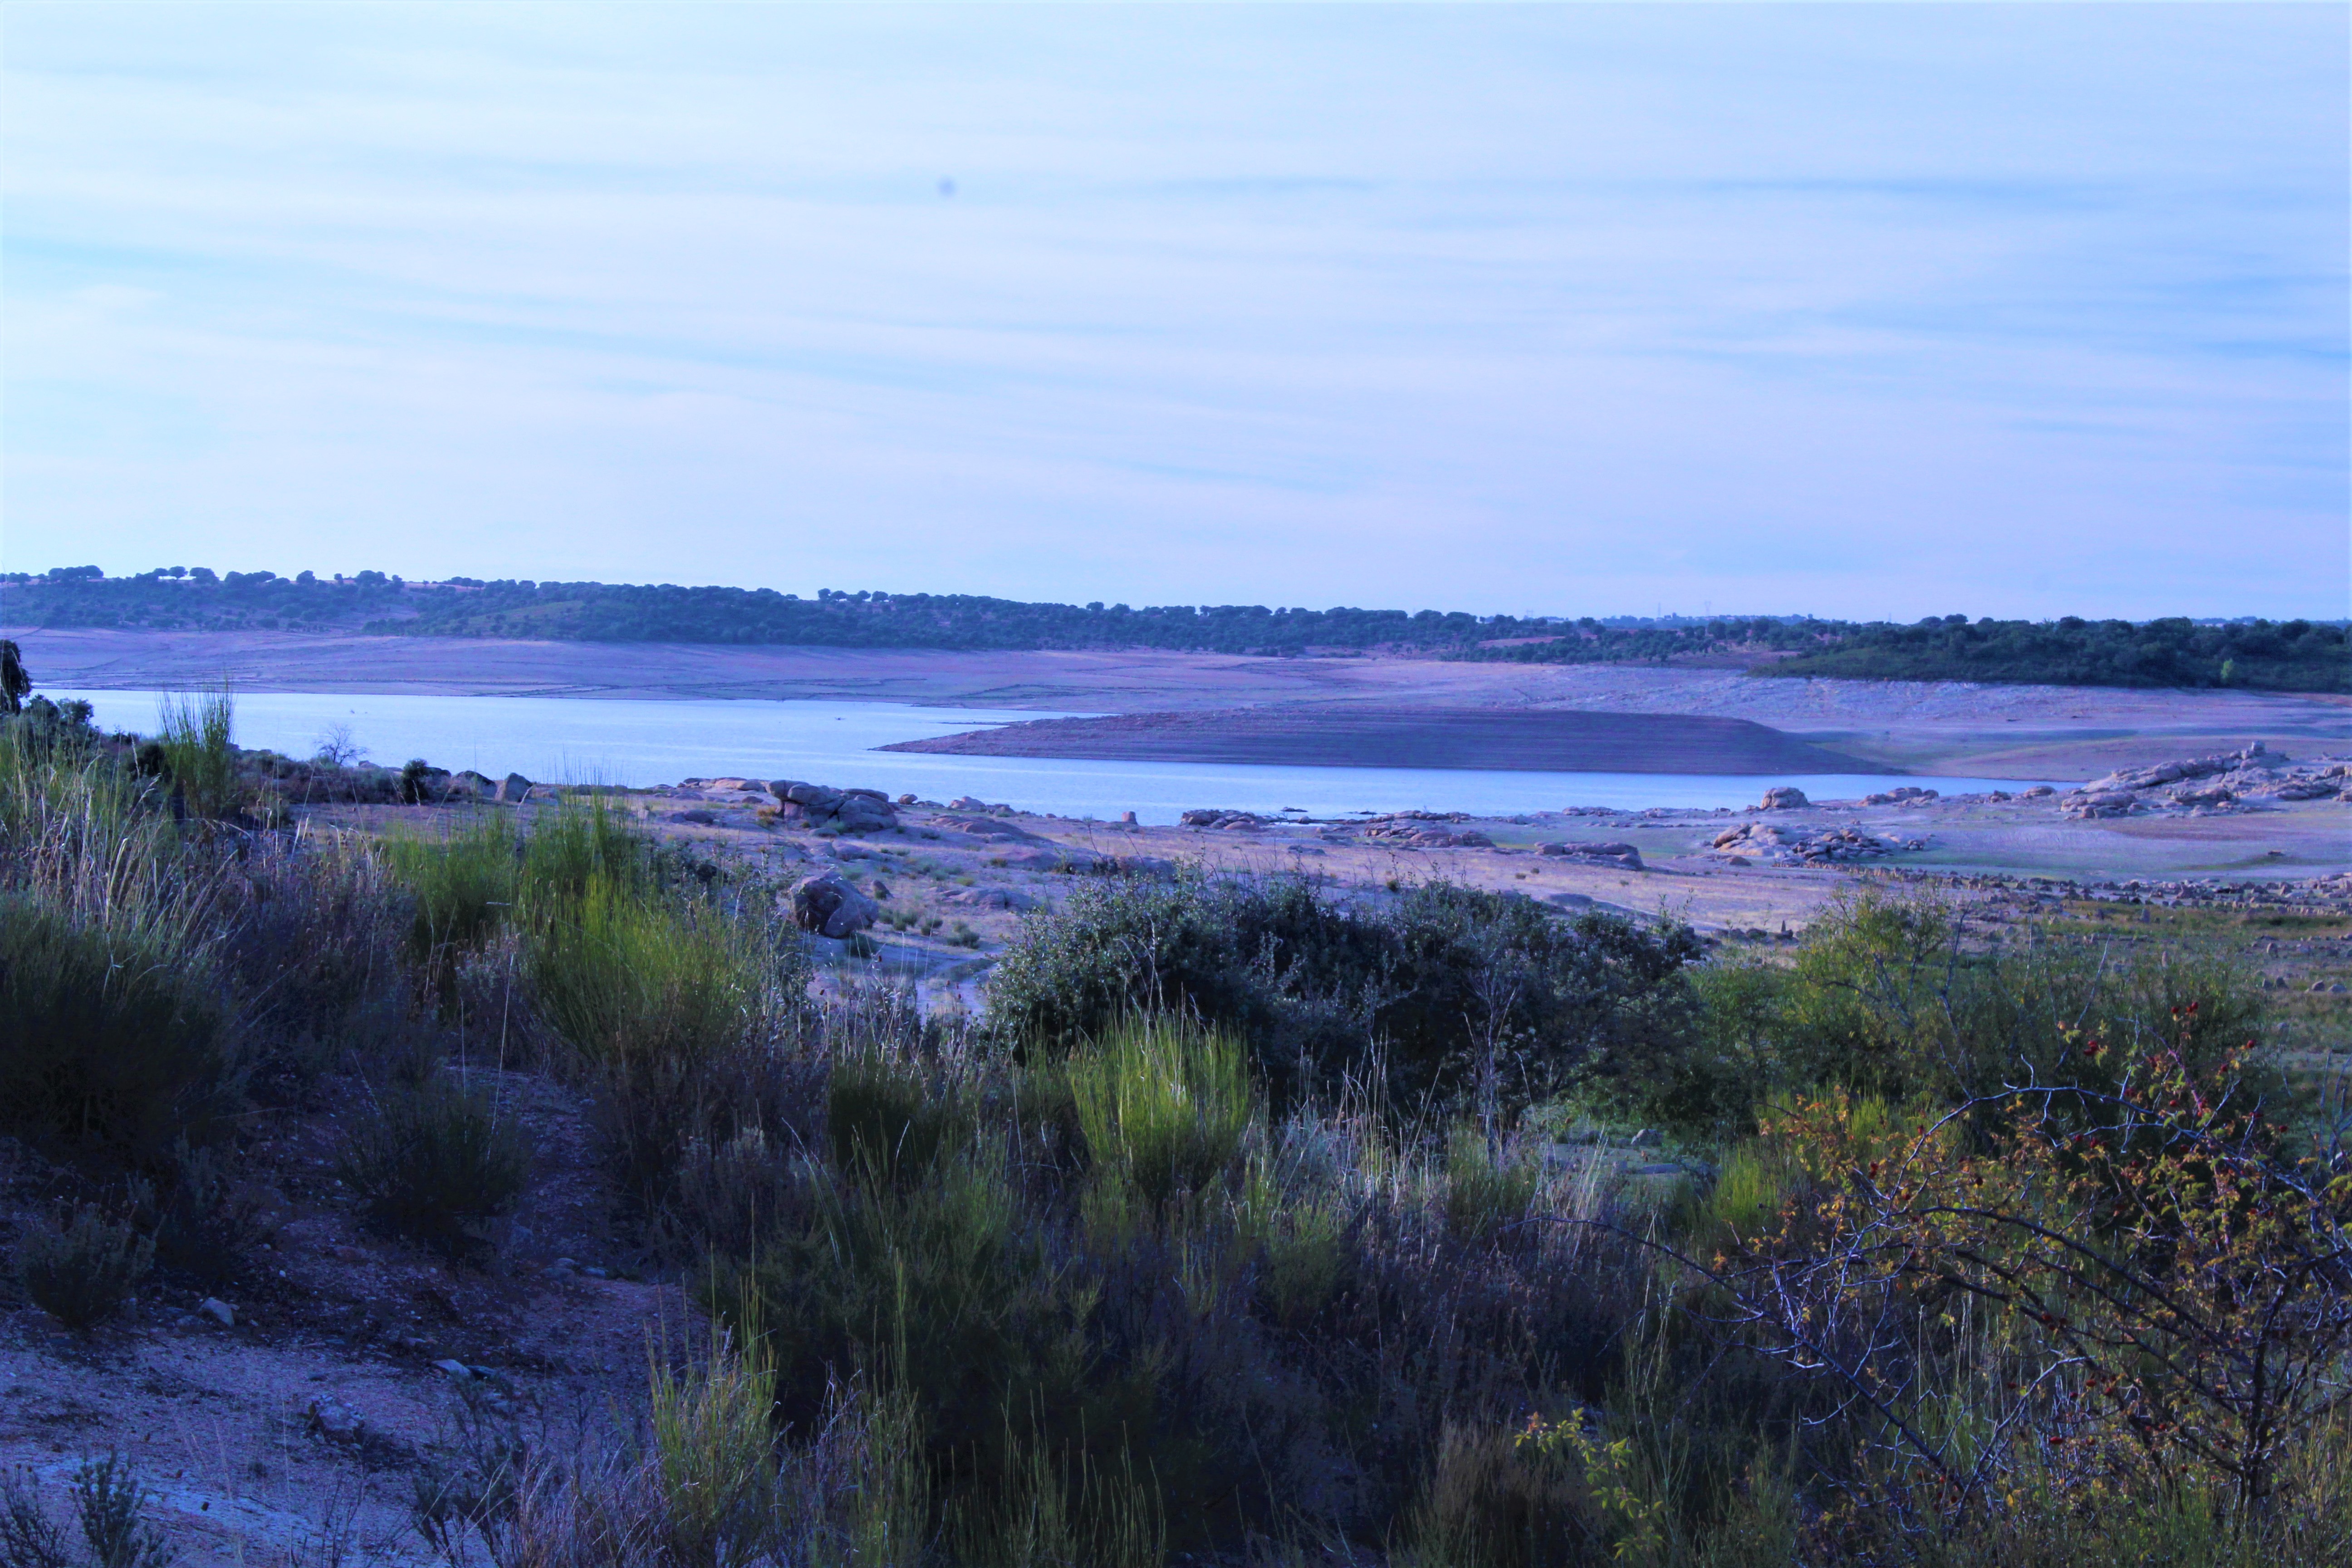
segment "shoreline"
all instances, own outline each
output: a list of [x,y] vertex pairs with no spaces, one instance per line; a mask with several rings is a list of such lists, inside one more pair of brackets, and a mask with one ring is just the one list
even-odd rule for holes
[[110,689],[195,689],[227,681],[247,691],[696,700],[860,700],[930,707],[1123,714],[1273,708],[1301,715],[1348,706],[1691,716],[1748,721],[1861,762],[1864,772],[1994,778],[2076,778],[2262,742],[2294,755],[2352,746],[2352,698],[2214,691],[1752,679],[1736,670],[1625,666],[1524,666],[1399,658],[1283,658],[1145,652],[961,653],[925,650],[428,638],[283,632],[186,633],[0,626],[20,643],[39,686]]

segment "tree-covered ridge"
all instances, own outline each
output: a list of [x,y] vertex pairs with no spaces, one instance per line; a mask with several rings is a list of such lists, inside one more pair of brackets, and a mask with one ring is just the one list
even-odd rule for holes
[[2209,624],[2173,616],[2139,623],[2067,616],[2047,623],[1953,616],[1905,625],[1769,618],[1713,620],[1691,625],[1619,627],[1586,621],[1546,640],[1466,648],[1454,657],[1527,663],[1659,662],[1742,655],[1756,660],[1749,672],[1759,676],[2126,687],[2217,688],[2352,693],[2352,650],[2345,624],[2251,619]]
[[2140,687],[2230,687],[2271,690],[2352,691],[2352,654],[2344,623],[2063,619],[2046,622],[1936,616],[1910,626],[1776,616],[1644,619],[1485,616],[1425,610],[1030,603],[977,595],[820,591],[813,599],[763,589],[467,579],[412,584],[376,571],[328,578],[173,568],[121,579],[86,567],[0,574],[0,616],[16,625],[200,629],[343,629],[423,636],[982,650],[1134,648],[1274,656],[1389,652],[1521,663],[1745,662],[1759,675]]
[[2212,625],[2173,616],[2138,623],[2066,616],[2053,622],[1999,621],[1953,616],[1906,626],[1873,625],[1848,629],[1832,645],[1759,673],[1863,679],[1935,679],[2135,687],[2229,687],[2274,690],[2352,692],[2352,654],[2345,624],[2252,620]]

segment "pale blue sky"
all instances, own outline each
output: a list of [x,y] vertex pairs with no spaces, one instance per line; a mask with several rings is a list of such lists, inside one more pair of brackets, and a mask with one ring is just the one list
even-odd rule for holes
[[0,564],[349,571],[961,592],[1072,600],[1402,605],[1538,614],[1811,610],[1824,615],[2346,614],[2352,591],[2347,15],[2344,5],[793,7],[46,5],[14,0],[0,25],[5,245]]

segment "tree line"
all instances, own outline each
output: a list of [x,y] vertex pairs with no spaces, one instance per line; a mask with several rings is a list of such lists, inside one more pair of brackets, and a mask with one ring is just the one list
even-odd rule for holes
[[112,579],[92,566],[0,574],[0,617],[19,626],[178,629],[347,629],[394,635],[947,649],[961,651],[1124,648],[1281,657],[1402,653],[1438,658],[1542,664],[1700,662],[1738,665],[1763,676],[2352,692],[2352,650],[2344,623],[2058,618],[2050,622],[1935,616],[1911,625],[1785,616],[1525,618],[1429,610],[1033,603],[980,595],[822,591],[808,598],[771,589],[459,578],[416,584],[375,570],[328,576],[175,567]]

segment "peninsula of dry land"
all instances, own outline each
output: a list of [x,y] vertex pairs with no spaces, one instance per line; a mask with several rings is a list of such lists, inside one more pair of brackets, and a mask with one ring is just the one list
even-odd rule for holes
[[1598,713],[1571,710],[1333,704],[1301,710],[1272,707],[1122,714],[1097,718],[1041,720],[897,743],[881,750],[974,755],[1206,763],[1570,772],[1627,772],[1706,774],[1868,773],[1872,765],[1748,720],[1678,714]]

